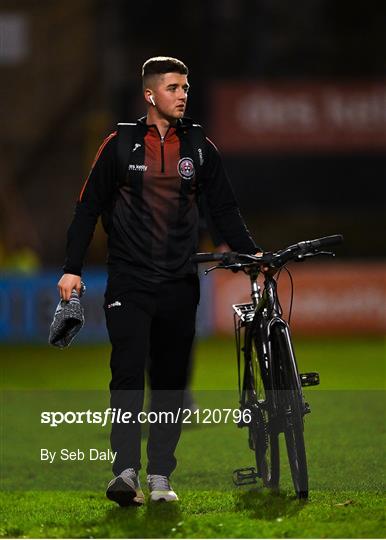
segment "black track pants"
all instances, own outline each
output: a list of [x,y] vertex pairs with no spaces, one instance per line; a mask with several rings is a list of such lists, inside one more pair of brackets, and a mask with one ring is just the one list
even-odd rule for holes
[[[149,375],[151,390],[151,402],[152,420],[158,417],[158,421],[150,424],[147,448],[148,459],[147,474],[160,474],[169,476],[176,466],[176,460],[174,454],[181,432],[181,412],[177,421],[178,410],[183,408],[183,391],[187,382],[189,357],[195,330],[196,309],[199,298],[199,284],[196,275],[183,280],[165,282],[149,289],[143,287],[133,288],[121,294],[114,292],[118,290],[116,277],[114,284],[109,283],[106,293],[105,311],[107,326],[112,347],[110,367],[112,375],[110,386],[111,396],[111,407],[131,414],[129,423],[112,423],[111,442],[112,450],[117,453],[113,468],[114,475],[118,475],[125,469],[131,467],[138,471],[141,467],[141,424],[138,420],[138,414],[142,411],[144,399],[144,377],[145,367],[149,366]],[[158,413],[162,411],[170,413],[160,418]]]

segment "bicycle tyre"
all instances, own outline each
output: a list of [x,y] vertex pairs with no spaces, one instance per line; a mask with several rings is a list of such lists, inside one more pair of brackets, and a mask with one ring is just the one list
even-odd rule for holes
[[274,427],[273,416],[270,398],[270,389],[264,368],[265,357],[256,334],[256,325],[247,328],[245,339],[245,346],[244,350],[246,371],[245,369],[244,385],[247,395],[247,401],[251,409],[252,420],[249,429],[249,436],[250,448],[254,451],[257,471],[261,477],[264,486],[271,489],[277,489],[279,485],[280,473],[279,433]]
[[274,363],[279,366],[280,382],[279,400],[284,412],[284,423],[283,428],[286,444],[287,453],[290,467],[292,480],[297,498],[302,499],[308,499],[308,473],[307,462],[304,438],[303,405],[300,383],[298,379],[296,364],[288,330],[284,325],[277,324],[273,326],[271,336],[271,349]]

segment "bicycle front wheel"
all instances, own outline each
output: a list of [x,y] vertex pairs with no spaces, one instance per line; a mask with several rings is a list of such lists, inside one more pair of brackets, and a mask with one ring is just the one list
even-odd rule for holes
[[284,325],[276,325],[272,327],[271,340],[271,347],[274,364],[279,367],[279,400],[284,416],[284,434],[292,479],[297,498],[304,499],[308,497],[308,474],[306,454],[304,439],[303,404],[300,381],[299,381],[295,358],[288,330]]
[[257,471],[262,480],[264,486],[273,489],[277,489],[279,485],[280,475],[279,433],[275,428],[271,404],[267,370],[268,357],[262,343],[256,336],[256,328],[250,327],[246,333],[244,355],[245,353],[245,374],[244,383],[247,393],[247,401],[251,409],[251,422],[249,428],[249,447],[254,451]]

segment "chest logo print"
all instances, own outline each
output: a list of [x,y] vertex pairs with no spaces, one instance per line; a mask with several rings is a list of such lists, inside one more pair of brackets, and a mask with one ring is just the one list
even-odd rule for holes
[[177,167],[178,173],[182,179],[189,180],[193,177],[195,173],[193,160],[192,159],[188,157],[184,157],[179,160]]
[[107,308],[110,309],[114,307],[120,307],[122,305],[120,301],[119,302],[118,300],[114,302],[107,305]]
[[136,143],[133,148],[132,150],[133,154],[137,149],[141,147],[141,144],[137,143]]
[[134,172],[146,172],[148,167],[147,165],[133,164],[129,164],[128,166],[128,170]]

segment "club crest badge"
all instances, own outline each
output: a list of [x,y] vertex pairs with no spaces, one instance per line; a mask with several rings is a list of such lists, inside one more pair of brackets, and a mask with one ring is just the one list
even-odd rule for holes
[[195,173],[193,160],[190,158],[186,157],[180,159],[177,166],[178,173],[182,179],[186,180],[190,180],[194,175]]

